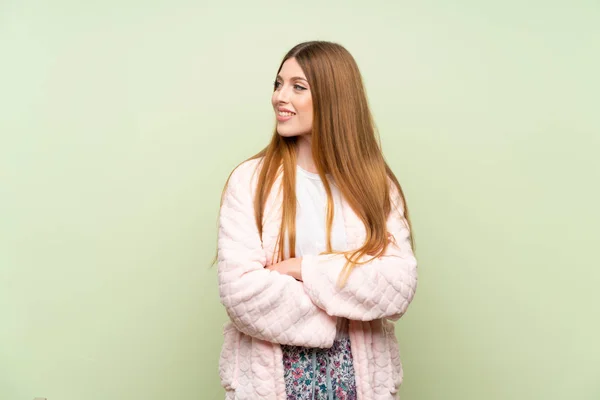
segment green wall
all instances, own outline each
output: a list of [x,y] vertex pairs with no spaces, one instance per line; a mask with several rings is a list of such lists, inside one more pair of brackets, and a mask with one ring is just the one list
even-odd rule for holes
[[397,327],[405,369],[404,400],[600,399],[600,266],[599,260],[600,146],[600,4],[596,1],[470,1],[386,2],[382,1],[212,2],[175,0],[90,2],[58,0],[53,2],[2,0],[0,8],[0,400],[26,400],[46,396],[49,400],[222,399],[217,366],[226,314],[218,301],[216,268],[208,268],[216,246],[217,215],[220,192],[231,168],[267,144],[274,126],[269,95],[277,66],[287,50],[302,40],[322,39],[340,42],[352,52],[360,65],[388,161],[404,186],[414,223],[421,277],[415,301]]

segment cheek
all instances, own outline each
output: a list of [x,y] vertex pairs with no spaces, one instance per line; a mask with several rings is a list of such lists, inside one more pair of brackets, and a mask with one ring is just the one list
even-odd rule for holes
[[303,107],[303,109],[304,119],[308,121],[312,121],[313,114],[312,103],[312,102],[308,101]]
[[302,102],[301,106],[302,110],[302,114],[303,113],[305,117],[310,116],[312,113],[312,100],[311,102],[310,99]]

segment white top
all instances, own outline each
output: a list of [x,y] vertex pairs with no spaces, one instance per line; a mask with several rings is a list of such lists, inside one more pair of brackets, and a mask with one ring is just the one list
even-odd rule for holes
[[[307,254],[316,255],[326,250],[326,223],[327,197],[323,183],[318,174],[309,172],[297,165],[296,182],[297,209],[296,214],[296,258]],[[333,250],[347,250],[347,245],[345,227],[342,211],[341,193],[334,183],[330,185],[334,202],[334,216],[332,226],[331,242]],[[337,338],[347,337],[348,320],[344,318],[338,318],[338,329]],[[329,174],[328,179],[333,182]]]

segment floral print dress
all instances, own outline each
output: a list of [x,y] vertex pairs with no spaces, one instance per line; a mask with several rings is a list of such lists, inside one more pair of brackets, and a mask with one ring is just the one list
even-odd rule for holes
[[349,337],[342,337],[335,340],[333,345],[330,349],[311,348],[295,346],[282,345],[286,394],[288,400],[357,400],[353,362]]

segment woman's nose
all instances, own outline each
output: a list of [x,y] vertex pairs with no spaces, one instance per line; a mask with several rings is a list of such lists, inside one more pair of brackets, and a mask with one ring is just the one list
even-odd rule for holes
[[290,93],[288,88],[284,86],[280,88],[276,94],[276,100],[279,102],[285,103],[289,102],[290,97]]

